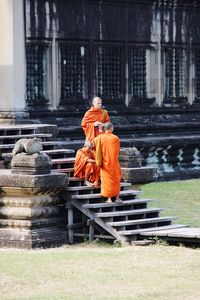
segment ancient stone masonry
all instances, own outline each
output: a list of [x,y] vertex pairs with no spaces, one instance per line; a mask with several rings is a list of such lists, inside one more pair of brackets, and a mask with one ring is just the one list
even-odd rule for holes
[[[14,155],[11,163],[13,170],[1,170],[0,175],[0,247],[7,247],[28,248],[43,247],[50,247],[60,245],[67,242],[66,236],[65,219],[65,214],[64,207],[60,198],[60,193],[64,190],[68,183],[68,179],[67,175],[54,173],[50,172],[51,163],[49,157],[39,152],[42,148],[38,139],[33,140],[27,139],[18,141],[13,151]],[[26,149],[26,153],[20,152]]]
[[148,166],[150,167],[144,166],[142,165],[144,160],[140,152],[137,148],[133,147],[131,148],[121,148],[119,157],[120,165],[122,169],[122,177],[123,181],[127,182],[131,182],[132,184],[143,183],[151,182],[156,180],[158,176],[158,171],[156,167]]
[[11,163],[12,171],[13,174],[25,174],[30,175],[49,174],[51,169],[51,161],[48,155],[44,153],[39,153],[42,149],[42,145],[40,140],[36,138],[31,140],[29,139],[20,139],[16,144],[12,152],[13,156]]
[[[190,0],[96,0],[71,0],[67,1],[57,0],[9,0],[1,0],[0,5],[0,17],[2,24],[0,31],[0,80],[4,88],[0,90],[0,121],[13,122],[22,122],[24,118],[29,122],[28,117],[35,122],[52,123],[64,128],[62,138],[75,140],[77,136],[75,132],[80,126],[81,118],[90,105],[91,98],[96,95],[101,96],[124,147],[136,146],[141,152],[147,164],[159,167],[161,179],[190,177],[192,171],[195,176],[200,176],[199,158],[200,100],[200,60],[199,56],[200,44],[199,40],[200,28],[200,1]],[[85,136],[80,134],[81,143]],[[177,157],[171,159],[172,153]]]

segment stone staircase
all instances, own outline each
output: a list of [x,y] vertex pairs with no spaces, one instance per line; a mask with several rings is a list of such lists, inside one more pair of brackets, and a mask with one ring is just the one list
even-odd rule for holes
[[62,196],[65,202],[67,211],[67,219],[68,241],[72,243],[78,240],[82,240],[86,238],[92,241],[96,238],[109,239],[122,242],[136,242],[141,239],[140,234],[150,228],[164,228],[179,227],[182,225],[172,225],[173,217],[163,217],[159,215],[162,209],[149,207],[148,204],[153,200],[141,198],[141,192],[137,189],[132,189],[131,184],[123,182],[121,184],[120,196],[124,203],[111,203],[107,204],[102,201],[99,188],[88,187],[84,185],[83,180],[73,177],[75,159],[74,150],[65,148],[65,142],[53,140],[53,130],[55,133],[55,128],[49,128],[45,124],[43,128],[46,126],[47,133],[43,132],[42,127],[35,125],[26,125],[21,132],[19,127],[11,126],[5,127],[1,130],[0,145],[1,156],[7,168],[12,156],[11,152],[15,142],[22,137],[31,138],[36,136],[42,139],[43,148],[43,152],[47,153],[52,159],[52,172],[60,172],[68,174],[69,178],[69,184],[66,188]]
[[58,172],[68,173],[69,179],[69,184],[63,197],[66,204],[67,212],[67,217],[68,239],[69,243],[73,243],[78,240],[85,238],[92,242],[95,238],[110,239],[124,243],[128,242],[135,243],[141,239],[139,234],[150,228],[153,229],[160,227],[171,228],[171,226],[179,227],[182,225],[172,225],[173,217],[160,217],[161,208],[152,208],[147,205],[153,200],[142,198],[140,190],[132,188],[130,183],[121,182],[121,186],[120,197],[123,201],[123,203],[104,203],[100,194],[100,188],[94,189],[96,188],[84,186],[83,180],[73,177],[74,168],[73,170],[74,159],[73,157],[69,158],[57,159],[52,159],[52,169]]
[[71,149],[65,149],[65,142],[60,141],[56,141],[55,138],[58,132],[57,125],[35,124],[32,125],[5,125],[1,126],[0,133],[0,168],[10,168],[10,163],[12,156],[12,150],[15,144],[19,139],[26,138],[32,138],[36,137],[41,139],[43,147],[43,152],[44,152],[54,159],[58,158],[66,158],[75,151]]

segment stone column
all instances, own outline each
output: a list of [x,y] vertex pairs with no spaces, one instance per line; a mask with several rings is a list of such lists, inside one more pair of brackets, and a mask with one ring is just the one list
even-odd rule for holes
[[0,70],[0,122],[13,123],[19,119],[28,118],[28,114],[25,109],[25,99],[26,77],[25,50],[25,37],[24,14],[24,0],[1,0],[0,3]]

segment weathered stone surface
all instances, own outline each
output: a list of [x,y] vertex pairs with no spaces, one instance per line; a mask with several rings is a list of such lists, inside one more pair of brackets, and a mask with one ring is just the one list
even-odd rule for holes
[[65,227],[51,227],[53,228],[36,229],[32,230],[28,229],[21,229],[5,228],[1,228],[0,241],[0,247],[7,247],[27,249],[37,248],[41,248],[41,247],[45,248],[55,246],[59,246],[66,243],[67,237],[66,231]]
[[9,219],[9,218],[14,219],[27,220],[37,218],[47,218],[51,216],[58,216],[60,213],[60,207],[52,206],[47,206],[41,207],[43,206],[35,207],[9,207],[2,206],[4,207],[0,207],[0,218],[4,218]]
[[[2,227],[8,228],[6,227],[20,229],[18,228],[24,229],[39,228],[43,228],[47,227],[50,229],[51,226],[64,226],[64,224],[65,218],[57,217],[51,218],[43,218],[30,220],[12,219],[0,219],[0,225],[1,229]],[[1,230],[0,231],[0,240],[1,238]]]
[[132,184],[141,183],[145,183],[155,181],[157,178],[158,177],[157,168],[149,167],[140,167],[138,168],[122,168],[122,179],[126,182],[131,182]]
[[46,194],[44,195],[40,195],[40,197],[37,196],[39,195],[27,195],[22,197],[19,195],[20,196],[15,195],[15,197],[6,196],[2,197],[0,197],[0,208],[1,206],[18,207],[27,207],[25,208],[32,207],[43,206],[56,205],[60,204],[60,199],[59,194],[53,196]]
[[50,174],[38,175],[32,175],[14,174],[9,170],[0,170],[0,187],[11,187],[32,188],[38,188],[36,189],[44,188],[48,188],[46,189],[53,188],[59,188],[65,186],[67,186],[68,182],[68,176],[65,174],[63,174],[52,172]]
[[51,169],[51,161],[49,157],[49,156],[44,153],[38,154],[39,153],[32,154],[34,155],[29,155],[25,153],[20,153],[12,157],[11,165],[12,169],[12,173],[19,174],[31,174],[29,175],[36,174],[49,174]]
[[[0,175],[0,247],[7,247],[29,248],[38,247],[52,247],[67,243],[67,238],[65,224],[65,208],[62,200],[59,194],[64,190],[68,183],[67,175],[63,174],[52,173],[47,175],[32,175],[12,174],[10,170],[1,170]],[[17,153],[16,157],[22,155]]]
[[14,147],[12,153],[14,157],[16,154],[25,152],[27,155],[31,155],[36,153],[40,153],[40,150],[41,152],[43,148],[41,143],[41,139],[35,138],[31,139],[21,139],[17,141]]
[[52,134],[52,135],[53,140],[58,134],[59,130],[57,126],[52,124],[41,124],[39,125],[38,123],[36,132],[39,133],[47,133]]
[[140,152],[137,148],[133,147],[129,147],[131,148],[121,148],[120,150],[119,159],[121,167],[137,167],[141,166],[143,159],[143,158]]

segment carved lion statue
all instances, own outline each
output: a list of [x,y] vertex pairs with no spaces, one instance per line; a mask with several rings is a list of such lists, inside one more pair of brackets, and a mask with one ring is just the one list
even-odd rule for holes
[[37,138],[32,138],[34,139],[21,139],[17,141],[13,149],[12,154],[14,156],[19,153],[26,153],[28,155],[32,155],[36,153],[40,153],[40,152],[43,148],[42,146],[41,139]]

